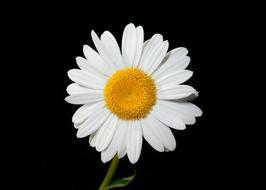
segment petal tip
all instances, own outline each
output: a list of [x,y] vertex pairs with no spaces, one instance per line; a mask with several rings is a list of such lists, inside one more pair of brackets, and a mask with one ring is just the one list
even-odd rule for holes
[[203,115],[203,111],[199,108],[199,112],[197,116],[195,117],[201,117]]
[[93,41],[96,39],[98,39],[98,37],[95,31],[93,30],[91,30],[91,36]]
[[135,26],[132,22],[127,25],[129,27],[134,27],[135,29]]
[[65,97],[65,99],[64,100],[69,103],[69,96]]

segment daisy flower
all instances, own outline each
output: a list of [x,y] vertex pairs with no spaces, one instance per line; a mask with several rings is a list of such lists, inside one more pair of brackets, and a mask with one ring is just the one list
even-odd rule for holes
[[143,142],[143,138],[156,150],[160,152],[167,151],[173,151],[177,144],[170,128],[180,130],[184,130],[187,124],[190,125],[195,123],[195,117],[201,116],[202,112],[197,106],[187,101],[187,100],[197,96],[197,92],[193,87],[182,84],[192,76],[193,72],[186,69],[191,59],[187,56],[188,50],[182,47],[176,48],[168,52],[168,41],[163,39],[162,35],[158,34],[153,35],[152,38],[144,42],[144,34],[142,26],[135,27],[132,23],[126,26],[123,33],[121,50],[115,38],[109,31],[105,31],[99,38],[93,30],[91,36],[97,51],[85,44],[83,50],[85,58],[77,56],[76,61],[79,69],[71,69],[68,73],[69,78],[74,82],[67,87],[67,91],[69,95],[65,99],[68,103],[82,105],[74,114],[72,120],[77,131],[77,137],[81,138],[89,136],[89,144],[101,153],[101,160],[106,163],[116,155],[121,158],[127,155],[131,163],[136,163],[140,156]]

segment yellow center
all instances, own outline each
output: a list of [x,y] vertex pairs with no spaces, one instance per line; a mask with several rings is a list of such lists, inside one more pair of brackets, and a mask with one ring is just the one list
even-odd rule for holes
[[107,108],[113,113],[117,115],[120,119],[129,120],[145,118],[149,112],[156,101],[156,89],[155,84],[152,78],[141,70],[137,68],[126,68],[117,71],[109,78],[104,89],[104,96]]

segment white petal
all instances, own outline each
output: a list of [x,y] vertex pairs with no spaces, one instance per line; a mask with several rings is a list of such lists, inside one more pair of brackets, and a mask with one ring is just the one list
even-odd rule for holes
[[[104,107],[105,103],[104,101],[100,101],[102,102],[93,103],[95,104],[85,105],[81,106],[74,114],[72,118],[72,122],[77,123],[81,123],[86,119],[88,118],[90,114],[94,112],[103,107]],[[79,125],[76,125],[76,127],[79,127]]]
[[119,134],[119,135],[121,139],[119,139],[119,145],[118,149],[117,154],[119,158],[123,158],[126,154],[127,149],[126,151],[127,134],[128,126],[127,121],[125,121],[121,120],[120,125],[119,132],[118,130]]
[[125,66],[125,65],[122,58],[121,54],[120,49],[115,38],[114,37],[109,31],[105,31],[101,36],[101,40],[102,42],[105,46],[106,47],[106,51],[108,51],[108,54],[110,58],[116,66],[117,68],[121,68]]
[[[72,122],[76,121],[79,116],[84,114],[84,111],[85,113],[87,109],[93,105],[83,105],[77,109],[72,117]],[[82,120],[84,120],[88,117],[86,117]],[[74,125],[76,129],[76,127],[78,125]]]
[[89,93],[87,94],[79,94],[71,95],[66,97],[65,100],[66,101],[69,103],[77,105],[88,104],[94,103],[99,101],[103,101],[104,100],[102,95],[98,93],[92,94],[94,93]]
[[150,40],[151,39],[144,41],[143,46],[142,50],[143,49],[146,48],[147,45]]
[[[160,80],[158,79],[163,78],[168,75],[172,75],[176,72],[181,71],[184,69],[180,69],[179,66],[180,64],[187,65],[189,64],[190,60],[191,59],[187,56],[178,61],[179,64],[178,64],[174,62],[170,62],[170,61],[166,63],[170,63],[168,64],[164,64],[160,67],[158,68],[158,72],[160,71],[162,71],[158,74],[157,72],[157,75],[155,75],[154,73],[153,78]],[[165,65],[170,67],[167,68],[162,66],[165,66]],[[169,64],[171,63],[173,63],[173,64]]]
[[106,76],[101,73],[90,64],[87,60],[82,57],[76,57],[76,60],[77,64],[81,70],[85,70],[98,76],[98,77],[102,77],[101,78],[106,80]]
[[105,163],[109,161],[114,157],[118,150],[122,141],[120,140],[124,138],[122,131],[123,129],[121,124],[121,120],[118,120],[117,127],[115,130],[114,136],[113,137],[109,145],[106,149],[101,152],[101,160]]
[[[142,130],[144,139],[156,150],[160,152],[162,152],[164,151],[164,147],[160,139],[160,132],[157,127],[158,125],[157,123],[153,122],[150,121],[149,117],[146,118],[140,121],[141,123]],[[159,121],[158,122],[159,124]]]
[[163,124],[162,123],[159,127],[160,133],[161,135],[161,139],[166,149],[164,150],[167,151],[173,151],[176,147],[176,141],[174,136],[170,128],[166,126]]
[[80,85],[76,83],[73,83],[69,85],[66,90],[67,90],[68,94],[73,95],[79,94],[94,93],[103,93],[103,90],[93,89],[88,88]]
[[134,25],[134,24],[131,23],[127,25],[124,30],[122,40],[122,55],[124,59],[127,63],[125,63],[129,66],[132,66],[134,62],[134,60],[136,49],[136,29]]
[[175,129],[180,130],[184,130],[186,127],[184,123],[179,117],[176,112],[171,109],[167,107],[162,104],[162,105],[158,103],[160,100],[158,100],[156,105],[154,106],[152,111],[151,112],[152,115],[154,116],[163,123],[168,126]]
[[155,80],[156,84],[158,87],[159,88],[163,87],[163,85],[177,85],[182,83],[188,80],[193,74],[193,72],[188,70],[179,70],[177,71],[172,73],[168,75],[163,76],[163,77],[156,79]]
[[96,142],[98,137],[99,128],[98,130],[94,132],[94,133],[89,136],[89,143],[91,147],[95,147],[96,146]]
[[175,138],[171,131],[169,127],[166,126],[157,119],[152,115],[151,114],[146,118],[146,122],[150,125],[148,126],[152,126],[154,131],[156,131],[157,136],[159,136],[160,141],[164,146],[166,148],[165,150],[173,151],[176,147],[176,143]]
[[101,78],[96,75],[83,70],[75,69],[73,69],[68,71],[68,75],[71,80],[79,84],[80,85],[90,88],[97,89],[103,89],[105,84],[105,81]]
[[68,85],[67,89],[66,89],[68,94],[73,95],[79,94],[92,93],[96,93],[103,94],[103,90],[93,89],[88,88],[80,85],[76,83],[70,83],[72,84]]
[[180,111],[181,113],[181,111],[185,114],[189,114],[195,116],[193,117],[198,117],[202,115],[202,113],[201,109],[194,104],[193,104],[189,102],[183,102],[173,101],[175,102],[171,101],[172,102],[168,101],[159,101],[164,103],[166,102],[168,106],[174,107],[175,109]]
[[78,66],[79,66],[80,69],[85,70],[91,70],[91,67],[90,67],[88,62],[85,58],[81,57],[76,57],[76,61]]
[[109,161],[114,157],[116,152],[111,149],[114,147],[109,146],[109,148],[101,152],[101,159],[103,163],[105,163]]
[[180,47],[176,48],[170,51],[172,52],[170,53],[172,58],[177,60],[187,55],[188,54],[188,50],[184,47]]
[[150,61],[150,65],[148,69],[147,67],[147,72],[150,74],[152,74],[158,67],[162,61],[166,54],[168,49],[169,45],[168,41],[164,41],[160,48],[159,48],[154,52]]
[[103,43],[98,37],[96,33],[92,30],[91,32],[91,36],[96,48],[104,62],[107,63],[112,72],[114,72],[116,69],[116,67],[112,59],[109,54],[108,50],[107,49]]
[[136,29],[136,43],[135,54],[133,62],[133,66],[136,67],[138,66],[141,56],[142,52],[143,44],[144,36],[144,32],[142,26],[138,26]]
[[92,113],[88,119],[81,124],[80,125],[78,130],[77,135],[78,138],[82,138],[87,136],[91,134],[97,130],[105,121],[109,115],[111,113],[105,108],[103,107],[99,109]]
[[74,94],[79,94],[86,93],[88,92],[88,88],[81,86],[80,85],[76,83],[71,83],[73,84],[68,85],[67,90],[66,88],[67,93],[71,95]]
[[186,107],[182,104],[187,103],[185,102],[180,103],[171,101],[158,100],[157,102],[158,106],[162,107],[166,107],[170,109],[174,112],[175,112],[175,115],[182,119],[186,124],[194,124],[195,122],[195,117],[201,113],[201,111],[198,107],[190,109],[184,108]]
[[[177,47],[179,48],[172,49],[172,50],[168,52],[163,61],[164,62],[168,61],[172,59],[174,62],[174,60],[177,61],[183,58],[188,54],[188,50],[184,47]],[[183,69],[185,68],[181,68],[179,69]]]
[[150,68],[152,63],[151,62],[151,61],[155,54],[156,56],[156,50],[158,50],[163,44],[163,39],[162,35],[158,34],[155,34],[150,40],[147,44],[143,50],[142,56],[140,61],[139,66],[140,68],[147,72],[149,71],[148,68]]
[[75,104],[90,104],[99,101],[104,100],[103,94],[103,90],[98,90],[86,88],[79,85],[75,83],[72,83],[72,84],[68,86],[67,91],[72,93],[69,95],[71,96],[67,96],[65,99],[68,103]]
[[84,45],[83,47],[83,51],[87,61],[89,65],[95,69],[99,72],[104,74],[104,75],[108,76],[112,73],[110,69],[110,66],[106,63],[103,60],[97,52],[92,49],[92,48],[87,45]]
[[199,96],[199,92],[196,91],[196,92],[187,97],[177,100],[180,101],[185,101],[183,102],[190,101],[195,99]]
[[161,66],[153,73],[153,78],[156,78],[160,76],[164,76],[167,73],[172,72],[170,71],[174,72],[177,70],[184,70],[188,65],[190,61],[190,58],[186,56],[188,52],[189,51],[185,48],[181,47],[182,48],[178,48],[174,49],[167,53],[167,54],[162,62]]
[[196,91],[193,87],[186,85],[171,85],[165,86],[167,85],[163,86],[157,90],[157,98],[162,99],[179,99],[187,97],[194,93],[196,93]]
[[140,156],[142,145],[142,132],[140,124],[141,123],[137,120],[138,121],[132,121],[130,122],[130,126],[128,127],[127,144],[127,154],[130,161],[133,164],[137,162]]
[[118,119],[116,115],[110,114],[109,118],[107,119],[103,125],[99,130],[98,135],[96,142],[96,150],[99,151],[103,151],[109,144],[113,137],[114,132],[117,127],[117,123]]

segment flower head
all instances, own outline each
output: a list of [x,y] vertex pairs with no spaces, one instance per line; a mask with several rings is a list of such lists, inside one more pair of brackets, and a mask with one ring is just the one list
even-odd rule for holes
[[176,142],[170,128],[181,130],[185,129],[186,124],[195,124],[195,117],[201,116],[202,112],[197,106],[191,103],[187,102],[187,98],[196,97],[198,93],[195,89],[190,86],[181,84],[192,76],[192,72],[186,69],[191,59],[187,56],[188,50],[182,47],[174,49],[168,52],[168,41],[164,41],[162,35],[156,34],[150,39],[144,42],[144,32],[141,26],[136,27],[132,24],[128,24],[124,29],[122,41],[122,51],[113,35],[106,30],[99,39],[94,31],[91,32],[92,39],[97,50],[97,52],[87,45],[83,47],[85,58],[77,57],[76,59],[79,69],[73,69],[68,72],[69,78],[74,82],[67,87],[67,91],[70,95],[65,98],[67,102],[74,104],[83,105],[74,113],[72,120],[76,129],[78,129],[77,136],[79,139],[90,135],[89,142],[92,147],[101,152],[101,158],[104,163],[110,160],[117,154],[120,159],[127,154],[131,163],[135,163],[139,159],[141,151],[143,138],[156,150],[160,152],[174,150],[176,146]]

